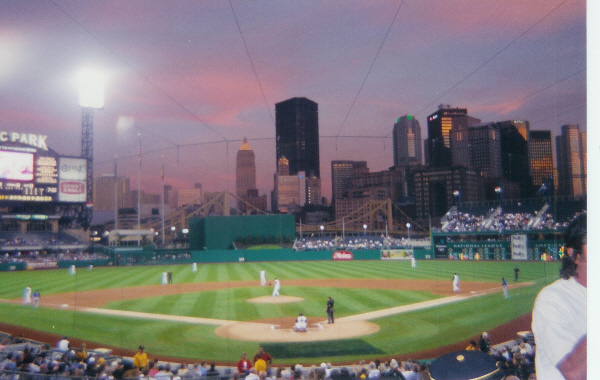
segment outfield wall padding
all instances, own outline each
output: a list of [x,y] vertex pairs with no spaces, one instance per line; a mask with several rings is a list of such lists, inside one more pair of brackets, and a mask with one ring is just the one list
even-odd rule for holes
[[0,271],[16,271],[25,270],[26,268],[26,263],[22,262],[18,262],[20,263],[0,263]]
[[[301,261],[324,260],[332,260],[335,251],[295,251],[292,249],[268,249],[258,250],[216,250],[190,251],[192,261],[202,263],[225,262],[255,262],[278,261]],[[379,260],[381,256],[380,250],[358,250],[352,252],[354,260]]]
[[286,241],[293,242],[296,236],[295,225],[295,216],[291,214],[279,214],[275,215],[222,216],[212,216],[201,218],[189,218],[189,246],[191,250],[220,250],[233,249],[233,241],[243,241],[254,244],[282,242]]

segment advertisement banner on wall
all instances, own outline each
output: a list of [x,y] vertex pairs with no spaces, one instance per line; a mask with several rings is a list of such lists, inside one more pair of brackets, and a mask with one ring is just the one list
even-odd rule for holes
[[382,250],[381,253],[381,259],[384,260],[403,260],[410,259],[414,257],[414,251],[411,249],[394,249],[390,250]]
[[512,260],[527,260],[527,235],[523,234],[516,234],[511,236],[511,252]]
[[59,163],[59,202],[86,202],[86,185],[87,163],[85,159],[61,157]]
[[332,259],[335,260],[353,260],[353,253],[349,251],[337,251],[332,254]]

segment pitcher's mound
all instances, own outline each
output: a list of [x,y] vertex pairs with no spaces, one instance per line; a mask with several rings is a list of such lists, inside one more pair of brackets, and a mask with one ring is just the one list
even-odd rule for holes
[[247,300],[247,302],[254,303],[284,303],[299,302],[304,300],[304,298],[291,296],[260,296],[262,297],[258,297],[252,298]]
[[248,341],[265,342],[302,342],[332,340],[345,339],[359,337],[374,333],[379,330],[379,326],[371,322],[365,321],[340,321],[333,324],[329,324],[325,321],[318,323],[311,323],[307,332],[296,332],[292,330],[288,323],[281,325],[267,323],[245,322],[234,323],[222,326],[216,329],[216,334],[225,338]]

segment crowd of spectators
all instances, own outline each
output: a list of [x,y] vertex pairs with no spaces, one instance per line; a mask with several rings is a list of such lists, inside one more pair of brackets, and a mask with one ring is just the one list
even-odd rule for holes
[[379,236],[375,235],[364,235],[362,236],[350,236],[346,237],[334,236],[318,236],[304,237],[297,239],[294,245],[294,250],[299,251],[336,250],[350,250],[373,249],[398,249],[419,246],[430,246],[430,239],[415,239],[397,238],[383,235]]
[[60,261],[79,261],[102,260],[110,259],[109,257],[100,253],[78,252],[72,252],[69,250],[62,252],[51,252],[29,251],[3,252],[5,253],[0,254],[0,263],[56,263]]
[[82,244],[81,242],[69,235],[56,233],[44,232],[29,232],[25,233],[9,232],[2,232],[0,235],[0,247],[12,248],[27,247],[39,247],[40,249],[64,246],[69,245],[69,246]]
[[[147,358],[142,346],[134,358],[114,356],[103,350],[88,350],[84,344],[76,348],[72,348],[67,337],[63,337],[52,349],[50,345],[28,340],[20,336],[13,337],[4,333],[0,340],[0,379],[15,380],[22,378],[33,380],[40,380],[47,377],[35,377],[35,375],[46,375],[65,380],[87,377],[108,380],[135,379],[162,380],[208,379],[229,380],[245,379],[250,380],[344,380],[350,379],[365,380],[393,379],[424,380],[432,379],[429,372],[430,362],[390,360],[362,361],[354,365],[342,366],[334,366],[330,363],[316,364],[306,368],[299,364],[289,366],[266,366],[262,360],[252,362],[246,359],[247,366],[217,367],[214,363],[200,362],[193,364],[182,363],[176,364]],[[479,343],[472,341],[466,350],[480,350],[493,356],[506,377],[517,376],[510,379],[525,380],[535,378],[535,344],[531,339],[525,338],[492,347],[485,344],[484,334]],[[28,377],[18,377],[27,373]]]
[[462,212],[455,209],[448,212],[442,219],[441,231],[446,232],[466,232],[489,231],[500,232],[514,230],[554,230],[563,229],[567,226],[569,221],[560,222],[555,220],[552,214],[547,212],[531,213],[504,213],[501,208],[491,209],[486,215],[476,215],[466,212]]

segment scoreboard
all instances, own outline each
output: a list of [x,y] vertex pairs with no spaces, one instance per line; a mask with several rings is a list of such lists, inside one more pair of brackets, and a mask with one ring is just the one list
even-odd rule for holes
[[[31,139],[31,134],[10,133],[0,132],[0,202],[53,202],[82,203],[86,201],[86,186],[87,160],[80,158],[62,157],[45,146],[45,136],[34,135],[35,139]],[[15,136],[25,136],[25,138],[20,138],[10,139]],[[39,141],[44,142],[40,147]]]

